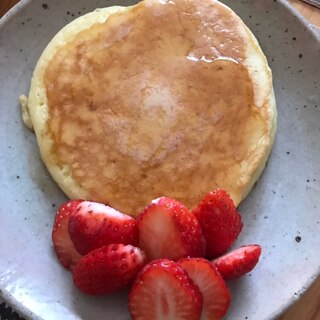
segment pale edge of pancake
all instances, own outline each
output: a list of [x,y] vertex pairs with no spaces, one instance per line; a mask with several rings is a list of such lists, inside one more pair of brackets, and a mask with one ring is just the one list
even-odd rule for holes
[[78,33],[97,23],[103,23],[107,20],[109,16],[117,12],[126,11],[129,7],[112,6],[107,8],[99,9],[82,16],[74,20],[59,31],[46,47],[38,61],[32,77],[28,101],[28,107],[29,113],[38,142],[41,157],[52,177],[67,196],[71,199],[77,198],[84,199],[89,199],[89,194],[78,185],[73,179],[70,172],[70,168],[66,165],[62,166],[57,166],[54,158],[51,154],[51,149],[54,142],[45,133],[46,123],[48,116],[48,109],[45,85],[43,81],[45,71],[48,63],[59,48],[66,43],[70,42]]
[[[54,37],[43,52],[38,62],[33,75],[28,100],[28,109],[31,120],[37,139],[42,159],[53,178],[64,192],[70,198],[76,198],[89,199],[89,194],[76,183],[71,176],[69,167],[66,165],[58,167],[54,160],[54,156],[50,154],[53,141],[45,134],[46,122],[48,118],[48,111],[46,91],[43,79],[47,64],[59,48],[62,45],[70,41],[80,32],[97,23],[104,23],[110,15],[130,9],[130,7],[113,6],[107,8],[99,9],[78,18],[67,25]],[[246,197],[264,169],[274,141],[276,130],[276,104],[272,84],[272,74],[265,57],[260,47],[258,42],[252,33],[238,16],[239,22],[238,31],[243,37],[248,39],[244,63],[252,80],[255,94],[254,99],[257,107],[264,107],[268,114],[267,119],[267,124],[269,135],[265,135],[261,137],[256,148],[260,152],[255,152],[253,156],[242,163],[242,170],[243,174],[239,178],[234,191],[230,192],[236,206]],[[257,154],[261,154],[260,158]]]
[[[277,127],[277,113],[275,96],[273,87],[272,74],[271,69],[269,68],[267,60],[257,40],[249,28],[243,23],[245,27],[248,36],[251,41],[250,45],[247,46],[246,51],[246,60],[244,64],[248,70],[254,86],[255,97],[254,97],[256,106],[260,107],[264,107],[267,114],[267,128],[270,134],[261,137],[257,148],[260,149],[261,158],[259,159],[256,153],[249,158],[242,165],[247,167],[245,172],[249,173],[240,178],[239,194],[232,197],[237,206],[249,193],[254,185],[257,181],[262,173],[267,163],[275,139]],[[261,91],[260,88],[267,89]],[[260,72],[259,70],[263,70],[265,72]]]

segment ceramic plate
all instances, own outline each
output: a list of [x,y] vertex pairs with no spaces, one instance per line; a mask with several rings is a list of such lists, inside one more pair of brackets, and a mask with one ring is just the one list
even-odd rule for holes
[[[231,320],[252,319],[257,320],[272,319],[297,299],[300,295],[320,273],[320,256],[318,252],[320,241],[320,158],[320,46],[319,35],[295,12],[290,9],[285,1],[258,0],[244,1],[225,0],[224,2],[237,12],[258,38],[272,68],[278,109],[278,129],[276,141],[267,167],[257,185],[240,207],[244,222],[244,229],[236,245],[259,243],[264,248],[261,261],[253,272],[241,279],[229,284],[232,295],[232,305],[225,319]],[[122,320],[129,319],[126,302],[126,292],[98,298],[87,297],[73,288],[71,276],[58,263],[51,246],[51,228],[56,207],[66,198],[49,176],[40,159],[34,135],[24,127],[20,115],[18,96],[22,93],[27,93],[33,69],[44,47],[59,29],[76,17],[96,8],[116,4],[131,5],[135,1],[79,0],[27,0],[22,2],[1,19],[0,26],[0,208],[1,215],[0,230],[0,287],[3,298],[24,316],[34,319],[81,319],[94,320],[107,319]]]

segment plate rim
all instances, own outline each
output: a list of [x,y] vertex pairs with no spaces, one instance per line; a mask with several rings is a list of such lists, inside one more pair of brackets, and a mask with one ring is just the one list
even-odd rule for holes
[[22,9],[34,0],[21,0],[17,3],[6,12],[0,19],[0,29],[9,21]]

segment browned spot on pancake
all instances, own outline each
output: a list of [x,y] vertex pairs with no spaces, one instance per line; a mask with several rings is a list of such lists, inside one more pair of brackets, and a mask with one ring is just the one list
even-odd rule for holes
[[227,8],[210,1],[176,1],[168,1],[140,3],[129,11],[112,15],[105,23],[96,25],[78,34],[73,41],[61,47],[48,65],[45,75],[49,112],[48,131],[55,141],[53,149],[58,165],[67,164],[70,168],[73,179],[90,194],[92,200],[107,202],[112,206],[127,213],[134,214],[152,199],[164,195],[179,199],[189,206],[194,206],[206,192],[218,186],[227,188],[238,183],[237,168],[250,153],[252,141],[256,141],[259,130],[260,113],[253,103],[253,87],[247,71],[241,63],[244,57],[244,44],[236,29],[239,22]]

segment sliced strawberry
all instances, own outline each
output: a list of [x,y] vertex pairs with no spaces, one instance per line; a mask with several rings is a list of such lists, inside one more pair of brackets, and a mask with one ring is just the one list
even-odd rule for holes
[[206,242],[206,256],[210,258],[214,258],[226,252],[227,249],[231,246],[238,236],[242,229],[243,225],[241,219],[241,217],[237,211],[232,200],[226,192],[222,189],[218,189],[208,193],[195,209],[191,210],[197,218],[201,226]]
[[224,279],[228,280],[238,278],[251,271],[255,267],[259,260],[261,253],[261,247],[258,245],[246,245],[234,250],[229,253],[214,260],[212,262],[216,267]]
[[115,244],[110,244],[94,250],[83,257],[80,260],[73,270],[73,280],[75,285],[83,292],[92,295],[101,295],[111,293],[125,287],[132,282],[143,267],[145,263],[145,255],[140,249],[131,245]]
[[226,312],[229,306],[230,302],[230,295],[225,283],[223,279],[219,273],[216,269],[208,260],[201,258],[186,258],[178,261],[178,264],[184,268],[187,272],[189,276],[193,281],[199,288],[203,296],[203,307],[201,316],[201,320],[209,320],[220,319]]
[[69,222],[69,233],[76,249],[83,255],[84,255],[95,249],[99,248],[105,245],[117,243],[137,245],[138,233],[137,227],[135,219],[101,203],[86,201],[82,201],[77,207]]
[[146,254],[149,260],[161,258],[167,258],[172,260],[176,260],[186,256],[198,257],[203,256],[205,251],[205,241],[199,223],[193,214],[182,204],[170,198],[162,197],[151,202],[137,218],[139,234],[139,246]]
[[71,200],[61,205],[56,213],[52,233],[52,240],[57,257],[61,264],[67,269],[71,270],[81,257],[79,253],[75,248],[69,236],[68,229],[69,218],[73,213],[76,207],[82,200]]
[[188,276],[185,270],[176,263],[166,259],[161,259],[153,261],[146,266],[144,268],[138,276],[133,285],[129,295],[129,310],[133,320],[162,320],[166,319],[185,320],[199,320],[202,306],[202,297],[197,286],[192,281]]

